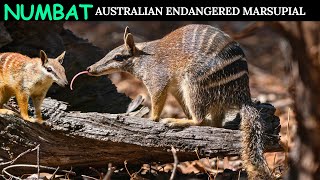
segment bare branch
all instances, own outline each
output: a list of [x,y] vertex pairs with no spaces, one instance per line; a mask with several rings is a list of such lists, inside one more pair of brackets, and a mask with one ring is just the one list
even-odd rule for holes
[[92,177],[84,175],[80,175],[82,176],[84,180],[99,180],[99,179]]
[[53,174],[52,175],[50,179],[51,180],[55,179],[55,176],[58,171],[60,167],[57,167]]
[[114,166],[113,168],[111,163],[109,163],[108,166],[108,171],[106,175],[104,176],[103,180],[111,180],[111,177],[115,169]]
[[[57,168],[50,167],[46,166],[38,165],[22,164],[17,164],[13,165],[10,165],[4,168],[3,167],[2,173],[8,175],[10,177],[17,179],[21,179],[21,178],[16,176],[9,173],[8,172],[9,168],[10,169],[25,167],[32,168],[36,168],[36,169],[40,167],[42,169],[53,170],[54,172]],[[59,172],[68,173],[74,175],[75,175],[75,172],[71,172],[66,170],[58,170]]]
[[171,176],[170,175],[170,180],[174,180],[177,169],[178,163],[179,162],[176,154],[176,150],[172,145],[171,149],[173,156],[174,160],[174,164]]
[[38,165],[37,170],[37,176],[39,180],[40,178],[40,143],[37,147],[37,167]]
[[38,150],[38,149],[40,145],[41,144],[38,145],[34,148],[33,149],[29,149],[25,151],[20,154],[14,159],[10,161],[2,163],[0,163],[0,166],[9,165],[7,164],[12,164],[21,157],[26,154],[33,151]]

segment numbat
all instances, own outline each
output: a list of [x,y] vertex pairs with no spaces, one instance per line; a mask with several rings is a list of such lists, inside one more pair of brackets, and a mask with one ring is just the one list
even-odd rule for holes
[[[242,118],[241,129],[243,134],[242,139],[242,158],[250,179],[270,179],[272,176],[263,155],[262,128],[261,119],[258,111],[254,106],[250,95],[248,71],[246,58],[239,44],[231,39],[227,34],[218,29],[208,25],[187,25],[172,32],[161,39],[148,42],[139,43],[135,43],[133,36],[127,27],[124,34],[124,45],[118,47],[111,51],[101,60],[87,68],[88,75],[99,76],[121,71],[129,72],[144,82],[151,97],[151,106],[152,104],[151,117],[152,120],[159,120],[168,92],[172,93],[181,105],[188,119],[165,118],[161,121],[171,126],[183,126],[209,124],[220,128],[225,115],[229,110],[239,109]],[[206,119],[207,114],[211,114],[211,119]]]
[[[52,84],[54,82],[63,87],[68,84],[65,73],[65,68],[61,65],[64,59],[65,51],[61,55],[54,59],[48,58],[45,52],[41,50],[40,53],[40,58],[31,58],[18,53],[13,53],[9,52],[0,54],[0,114],[14,114],[14,112],[7,109],[3,109],[3,104],[7,102],[12,96],[16,97],[22,118],[28,121],[42,123],[41,105],[45,97],[48,90]],[[35,109],[36,118],[30,118],[28,114],[28,103],[29,97],[31,97],[34,105]]]

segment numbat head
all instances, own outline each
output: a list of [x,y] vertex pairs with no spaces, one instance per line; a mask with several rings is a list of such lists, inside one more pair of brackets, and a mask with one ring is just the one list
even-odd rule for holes
[[[135,43],[133,37],[128,28],[125,29],[124,38],[124,45],[116,48],[109,53],[101,60],[87,68],[89,75],[98,76],[108,74],[119,71],[126,71],[141,79],[147,88],[151,98],[151,120],[159,120],[168,92],[172,93],[182,107],[188,119],[180,119],[170,118],[162,119],[163,122],[171,126],[208,125],[221,127],[224,118],[228,111],[238,109],[242,118],[241,129],[243,133],[242,142],[242,157],[250,179],[272,179],[266,162],[263,156],[263,133],[259,111],[255,108],[250,95],[248,70],[246,58],[239,44],[222,31],[209,25],[187,25],[172,32],[158,40],[141,43]],[[209,113],[212,118],[206,118]]]
[[68,84],[68,82],[65,74],[65,70],[63,66],[62,65],[65,54],[65,51],[60,55],[56,58],[48,58],[45,52],[41,50],[40,53],[40,57],[42,64],[43,68],[43,72],[46,77],[42,77],[45,79],[51,79],[60,86],[64,87],[64,86]]
[[[2,109],[4,103],[8,101],[10,97],[15,96],[17,100],[20,109],[21,117],[26,120],[33,122],[37,122],[42,123],[41,106],[42,102],[45,97],[48,90],[54,81],[61,86],[67,85],[68,83],[65,73],[64,67],[61,65],[64,58],[65,52],[56,58],[48,58],[45,52],[41,50],[40,53],[40,58],[30,58],[21,54],[17,53],[1,53],[0,56],[0,114],[15,114],[14,112],[6,109]],[[28,102],[30,96],[35,107],[36,119],[28,117]]]
[[129,28],[127,27],[126,27],[124,35],[124,45],[118,47],[113,50],[109,53],[101,60],[95,64],[87,68],[87,71],[91,74],[89,75],[97,76],[109,74],[116,72],[123,71],[131,71],[132,66],[135,60],[139,59],[140,57],[139,56],[143,55],[143,51],[140,50],[136,47],[133,36],[130,32]]

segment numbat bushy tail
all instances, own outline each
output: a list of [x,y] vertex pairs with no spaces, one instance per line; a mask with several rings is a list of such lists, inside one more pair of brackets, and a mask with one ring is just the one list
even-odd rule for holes
[[[15,96],[19,107],[21,116],[23,119],[28,121],[42,123],[41,105],[46,95],[48,90],[54,82],[61,86],[67,85],[68,83],[65,73],[65,68],[61,65],[64,59],[65,51],[61,55],[54,59],[48,58],[45,52],[41,50],[40,53],[40,58],[31,58],[18,53],[9,52],[0,54],[0,114],[14,114],[14,112],[7,109],[3,109],[3,105],[13,96]],[[29,97],[31,97],[34,105],[35,109],[36,118],[30,118],[28,114],[28,103]]]
[[[157,121],[163,109],[168,92],[172,93],[182,107],[188,119],[165,118],[160,120],[172,127],[179,126],[201,125],[204,124],[217,127],[221,127],[225,114],[230,110],[238,109],[242,118],[241,129],[243,134],[242,145],[242,158],[250,179],[268,179],[272,178],[271,174],[263,155],[262,129],[261,118],[258,111],[254,106],[250,94],[247,62],[244,54],[239,44],[233,40],[225,33],[218,29],[208,25],[187,25],[172,32],[161,39],[148,42],[135,43],[133,36],[127,27],[124,34],[124,44],[116,48],[107,54],[104,58],[87,68],[89,75],[95,76],[99,76],[121,71],[129,72],[141,80],[147,88],[150,95],[152,108],[151,113],[151,119]],[[206,119],[207,114],[211,114],[211,119]]]

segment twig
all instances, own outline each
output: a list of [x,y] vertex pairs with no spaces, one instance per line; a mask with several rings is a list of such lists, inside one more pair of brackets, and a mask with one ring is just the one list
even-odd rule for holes
[[200,160],[200,158],[198,152],[198,148],[195,149],[195,150],[198,160]]
[[100,173],[94,168],[92,167],[90,167],[88,168],[98,174],[100,180],[102,179],[102,177]]
[[39,148],[40,144],[38,145],[34,148],[33,149],[29,149],[25,151],[20,154],[14,159],[10,161],[2,163],[0,163],[0,166],[9,165],[7,164],[12,164],[18,159],[24,155],[30,152],[37,150]]
[[241,170],[242,169],[239,169],[238,176],[238,180],[240,180]]
[[58,171],[60,167],[59,168],[58,166],[52,175],[49,180],[53,180],[55,176],[55,175]]
[[108,164],[108,169],[107,173],[104,177],[103,180],[111,180],[111,177],[115,169],[114,166],[113,168],[111,163]]
[[128,106],[126,113],[129,114],[129,113],[134,111],[135,110],[144,102],[144,98],[140,95],[138,95]]
[[[198,148],[195,149],[195,150],[197,157],[199,161],[199,163],[201,163],[204,167],[205,168],[203,168],[210,179],[212,179],[211,176],[211,175],[207,170],[205,167],[206,166],[201,162],[198,152]],[[210,164],[210,163],[209,162],[209,164]],[[217,172],[218,172],[218,171],[217,170]]]
[[92,177],[84,175],[80,175],[82,176],[84,180],[90,179],[95,180],[99,180],[99,179]]
[[124,164],[125,168],[129,176],[132,177],[132,173],[131,175],[127,167],[127,161],[125,159]]
[[[17,164],[13,165],[10,165],[4,168],[3,167],[2,173],[7,175],[11,177],[11,178],[20,179],[22,178],[18,177],[17,177],[7,172],[8,169],[10,169],[18,167],[26,167],[37,168],[39,167],[43,169],[54,170],[56,170],[56,168],[46,166],[38,165],[40,166],[36,165],[22,164]],[[69,174],[75,175],[75,172],[65,171],[67,170],[58,170],[65,173],[68,173],[69,172]]]
[[174,160],[174,164],[171,176],[170,175],[170,180],[173,180],[175,177],[176,172],[178,163],[178,159],[176,154],[176,150],[172,145],[171,149],[173,156]]
[[65,175],[65,179],[70,179],[69,176],[69,175],[72,171],[72,166],[71,168]]
[[215,180],[218,174],[219,166],[218,167],[219,163],[219,159],[217,155],[216,160],[216,172],[214,176],[214,180]]
[[276,160],[277,154],[275,153],[273,161],[273,167],[272,174],[275,173],[276,167],[275,169],[276,165]]
[[37,167],[38,165],[37,170],[37,176],[39,180],[40,178],[40,143],[37,147]]
[[142,170],[144,168],[141,167],[139,171],[131,174],[130,173],[127,167],[127,162],[125,159],[124,164],[125,168],[127,172],[130,177],[130,179],[134,179]]

